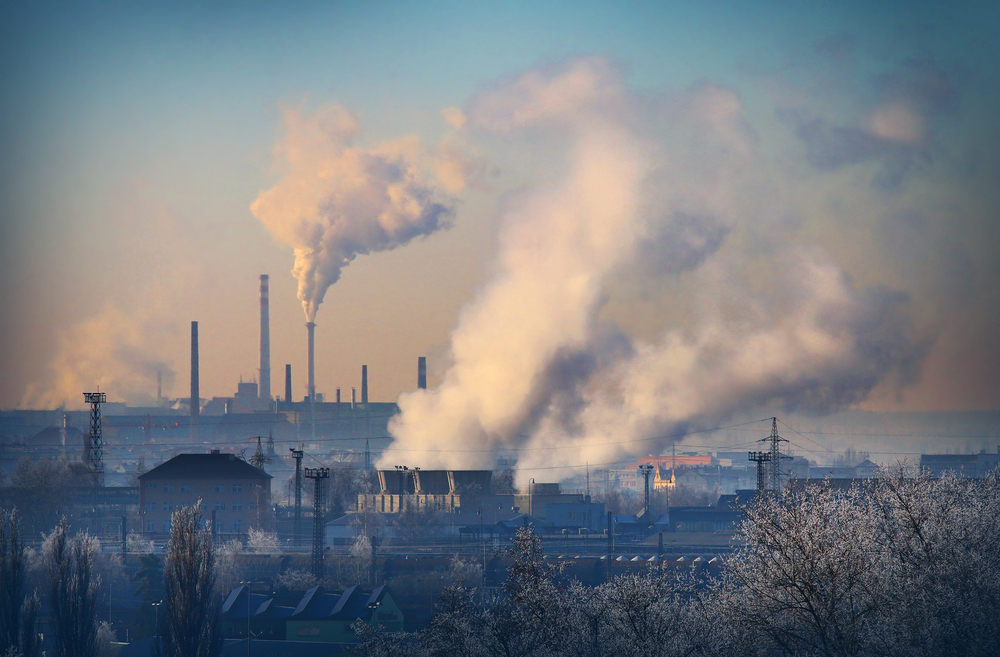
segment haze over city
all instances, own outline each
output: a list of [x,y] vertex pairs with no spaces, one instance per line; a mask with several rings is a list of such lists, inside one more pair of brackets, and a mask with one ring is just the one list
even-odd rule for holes
[[[431,465],[456,466],[441,454],[474,439],[485,447],[523,449],[523,466],[553,461],[551,445],[577,446],[554,460],[613,459],[634,448],[582,449],[776,413],[824,414],[839,411],[968,411],[996,409],[1000,385],[998,276],[997,9],[979,4],[830,4],[825,6],[633,3],[389,4],[353,7],[315,3],[203,7],[191,4],[4,8],[0,140],[3,300],[1,408],[80,408],[87,389],[133,405],[155,404],[159,372],[165,398],[187,397],[189,321],[201,325],[201,397],[231,396],[237,381],[257,380],[258,275],[269,273],[272,389],[278,395],[282,364],[292,364],[296,400],[306,395],[305,321],[316,321],[316,389],[327,396],[359,385],[360,365],[368,364],[371,399],[399,402],[402,412],[389,431]],[[428,356],[429,390],[416,393],[416,358]]]

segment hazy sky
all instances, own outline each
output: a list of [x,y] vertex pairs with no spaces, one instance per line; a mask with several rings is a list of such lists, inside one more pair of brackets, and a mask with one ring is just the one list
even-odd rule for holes
[[[82,392],[100,385],[111,400],[143,403],[156,395],[156,370],[165,372],[166,396],[187,396],[189,321],[201,323],[201,396],[228,396],[258,368],[258,275],[271,274],[272,392],[283,392],[283,364],[292,363],[296,398],[305,394],[305,319],[293,270],[296,246],[312,286],[331,284],[317,312],[317,390],[360,386],[360,365],[368,363],[372,400],[391,400],[415,387],[417,356],[428,355],[432,385],[459,386],[512,355],[493,346],[512,335],[531,352],[512,378],[559,376],[568,350],[589,357],[587,375],[565,376],[600,388],[598,372],[628,371],[626,387],[649,381],[648,396],[690,385],[729,404],[673,399],[670,414],[649,411],[642,423],[727,414],[746,404],[887,409],[971,409],[1000,407],[1000,47],[997,3],[575,2],[74,3],[7,2],[0,9],[0,256],[5,280],[0,317],[0,408],[81,406]],[[450,403],[459,428],[472,416],[484,432],[532,429],[553,437],[552,410],[540,411],[538,385],[526,381],[517,416],[491,426],[483,399],[506,403],[496,387],[483,386],[480,397],[409,403],[412,422]],[[526,299],[541,309],[527,321],[503,308],[568,271],[562,248],[586,260],[587,293],[570,305],[564,330],[544,312],[567,297]],[[574,250],[545,227],[547,204],[612,231]],[[756,370],[780,384],[718,390],[717,379],[745,381]],[[530,239],[553,270],[521,266]],[[621,202],[603,213],[586,214],[610,198]],[[661,212],[666,221],[635,220]],[[793,333],[798,354],[781,337]]]

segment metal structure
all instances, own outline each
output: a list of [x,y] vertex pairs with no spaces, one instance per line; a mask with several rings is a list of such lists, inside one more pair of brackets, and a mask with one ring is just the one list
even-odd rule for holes
[[94,489],[100,488],[104,482],[103,443],[103,434],[101,412],[101,404],[106,402],[106,393],[98,392],[84,392],[85,401],[91,405],[90,420],[90,430],[84,447],[85,461],[92,473]]
[[771,452],[749,452],[748,457],[749,460],[757,463],[757,491],[762,493],[766,488],[767,478],[765,475],[765,464],[771,461]]
[[289,448],[296,462],[295,477],[295,493],[294,498],[295,502],[294,529],[294,542],[295,546],[301,546],[301,522],[302,512],[301,508],[302,494],[302,460],[304,453],[301,445],[299,449]]
[[257,446],[255,452],[248,462],[255,467],[263,472],[265,464],[271,461],[269,457],[265,455],[262,445],[262,437],[258,436],[257,439]]
[[269,276],[261,273],[260,278],[260,357],[259,380],[259,400],[270,403],[271,399],[269,318]]
[[644,479],[644,511],[648,517],[649,511],[649,485],[650,477],[653,473],[654,467],[652,464],[643,464],[638,467],[639,470]]
[[772,428],[771,433],[766,440],[770,442],[770,452],[771,456],[770,463],[770,488],[773,492],[781,490],[780,475],[780,461],[783,459],[789,459],[792,457],[780,455],[780,443],[788,441],[778,435],[776,425],[776,417],[772,417]]
[[314,505],[312,558],[313,574],[320,582],[325,578],[324,550],[325,546],[323,500],[324,481],[329,478],[330,470],[327,466],[319,468],[305,468],[305,477],[314,480]]

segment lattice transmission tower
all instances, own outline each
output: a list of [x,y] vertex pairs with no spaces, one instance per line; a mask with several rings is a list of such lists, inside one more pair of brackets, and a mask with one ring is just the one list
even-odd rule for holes
[[313,575],[321,582],[325,577],[325,565],[324,560],[325,556],[324,511],[323,497],[325,480],[329,478],[330,470],[327,466],[320,468],[305,468],[305,477],[314,480],[314,505],[312,559]]
[[98,392],[84,392],[85,401],[91,405],[90,420],[90,428],[84,448],[85,461],[91,472],[93,479],[93,485],[95,489],[103,486],[104,480],[103,445],[103,434],[101,412],[101,404],[106,402],[106,393]]

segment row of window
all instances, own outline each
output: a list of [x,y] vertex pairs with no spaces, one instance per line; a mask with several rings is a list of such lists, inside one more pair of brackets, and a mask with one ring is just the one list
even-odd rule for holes
[[[237,533],[242,530],[242,523],[240,520],[236,520],[231,523],[231,531]],[[152,521],[148,521],[146,524],[146,532],[156,532],[156,523]],[[222,522],[216,522],[217,532],[226,532],[226,523]],[[162,522],[162,532],[169,533],[171,529],[171,522]]]
[[[231,485],[231,493],[243,493],[243,483],[235,483]],[[178,484],[178,492],[183,493],[191,493],[191,484]],[[214,484],[214,493],[222,493],[226,492],[226,485],[221,483]],[[174,485],[171,483],[162,484],[162,492],[167,493],[173,493]],[[154,490],[160,485],[153,482],[147,482],[145,486],[147,490]],[[249,485],[251,489],[260,488],[260,484],[253,483]]]
[[[233,501],[230,506],[230,510],[235,511],[243,511],[243,502],[239,501]],[[162,510],[172,512],[176,510],[177,504],[165,502],[162,505]],[[157,509],[157,503],[153,502],[147,502],[144,507],[146,512],[155,512]],[[222,511],[226,510],[226,502],[214,502],[214,511]],[[257,503],[249,503],[247,507],[249,511],[257,511]]]

